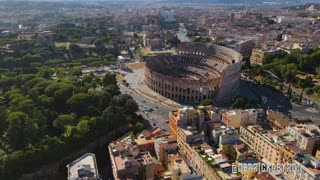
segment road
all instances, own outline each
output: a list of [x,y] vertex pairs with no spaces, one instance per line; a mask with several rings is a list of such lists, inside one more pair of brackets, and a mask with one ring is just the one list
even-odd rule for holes
[[191,42],[191,41],[187,36],[187,31],[184,24],[183,23],[179,23],[179,30],[177,34],[178,39],[182,42]]
[[[160,103],[156,103],[152,101],[140,94],[120,83],[119,86],[120,90],[122,93],[131,95],[134,100],[136,101],[139,106],[139,109],[141,114],[145,119],[149,121],[150,125],[153,127],[159,127],[166,130],[167,132],[168,127],[168,123],[165,121],[169,119],[168,118],[169,111],[171,111],[172,110],[165,106]],[[151,112],[148,110],[152,109],[153,111]]]
[[[303,95],[302,103],[306,104],[310,104],[311,103],[314,108],[319,109],[320,109],[320,102],[313,101],[313,100],[308,97],[304,94]],[[264,71],[268,73],[278,81],[279,85],[283,85],[283,88],[284,86],[287,90],[289,88],[289,84],[287,83],[283,83],[281,82],[279,77],[276,76],[276,75],[269,71]],[[292,95],[297,98],[301,97],[300,96],[300,92],[293,87],[291,86],[292,91]]]
[[319,120],[320,114],[320,110],[316,107],[312,107],[305,105],[299,105],[295,103],[291,102],[290,102],[288,98],[278,91],[275,91],[271,88],[267,86],[260,85],[251,80],[246,78],[247,77],[242,77],[242,82],[241,86],[245,87],[252,92],[257,96],[261,96],[266,98],[266,102],[264,103],[263,108],[269,108],[275,110],[280,111],[293,118],[302,119],[308,119]]
[[136,55],[134,51],[134,49],[135,48],[131,47],[129,49],[132,55],[134,60],[137,61]]

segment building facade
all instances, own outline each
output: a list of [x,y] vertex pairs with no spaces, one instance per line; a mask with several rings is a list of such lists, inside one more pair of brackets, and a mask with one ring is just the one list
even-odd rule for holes
[[296,142],[297,145],[306,152],[313,155],[315,154],[317,150],[320,146],[320,131],[319,127],[318,127],[313,124],[303,124],[299,125],[292,125],[288,127],[288,131],[290,135],[291,135],[295,138]]
[[285,171],[284,173],[291,179],[296,180],[312,180],[320,178],[319,162],[320,161],[310,155],[300,152],[296,145],[292,144],[296,141],[290,137],[287,132],[269,132],[264,130],[259,126],[252,126],[244,127],[240,126],[240,139],[261,158],[261,161],[265,163],[291,163],[295,164],[300,167],[300,171],[289,172]]
[[177,139],[172,136],[163,136],[165,137],[160,137],[155,140],[154,147],[155,151],[159,161],[163,164],[165,164],[167,159],[166,158],[167,155],[171,152],[173,152],[177,150],[177,147],[178,145],[176,140]]

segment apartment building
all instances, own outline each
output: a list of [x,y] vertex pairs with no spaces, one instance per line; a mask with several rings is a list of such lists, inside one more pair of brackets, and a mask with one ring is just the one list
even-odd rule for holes
[[263,124],[264,122],[265,116],[263,110],[257,109],[259,110],[253,109],[247,109],[245,110],[234,110],[228,111],[222,114],[222,121],[226,126],[236,128],[240,128],[240,126],[251,124],[258,124],[256,123]]
[[96,161],[95,154],[89,153],[87,153],[75,160],[66,166],[68,169],[68,180],[88,179],[93,180],[97,180],[101,177],[99,177],[98,169]]
[[171,171],[173,177],[172,178],[172,179],[177,180],[184,180],[187,176],[191,175],[191,170],[190,170],[188,165],[187,164],[184,160],[183,158],[182,158],[178,155],[169,155],[168,160],[169,158],[169,168]]
[[206,123],[215,122],[220,121],[221,117],[221,115],[218,109],[212,106],[200,106],[196,109],[192,107],[186,107],[179,109],[178,110],[169,112],[169,131],[172,136],[177,137],[177,135],[178,127],[187,126],[194,126],[198,128],[199,130],[203,130]]
[[320,128],[313,124],[301,124],[297,125],[291,125],[288,127],[288,131],[290,135],[291,135],[295,138],[296,142],[297,147],[298,146],[306,152],[306,153],[314,155],[316,152],[316,151],[320,146]]
[[[196,127],[188,126],[183,126],[178,128],[177,140],[179,147],[181,147],[182,150],[186,149],[186,147],[190,144],[202,144],[204,141],[204,133],[199,132]],[[188,151],[183,152],[186,154],[188,154]]]
[[171,152],[173,152],[177,150],[177,146],[178,146],[176,138],[175,138],[172,136],[164,136],[162,137],[156,138],[154,143],[154,147],[158,160],[163,164],[165,164],[167,160],[167,155]]
[[158,128],[155,128],[150,131],[145,131],[139,134],[135,139],[135,141],[137,145],[141,152],[142,151],[149,151],[153,149],[155,140],[155,136],[160,135],[161,133],[161,129],[157,127]]
[[296,180],[301,179],[305,180],[318,179],[320,178],[319,162],[320,161],[308,154],[305,154],[298,146],[294,144],[296,141],[294,137],[286,131],[270,131],[264,130],[259,126],[255,125],[257,126],[240,127],[240,139],[247,145],[260,157],[262,162],[269,163],[291,163],[295,164],[300,167],[301,167],[301,171],[293,172],[285,172],[290,179]]
[[113,175],[116,180],[121,179],[132,179],[136,178],[141,179],[146,179],[150,180],[154,179],[155,171],[155,164],[153,161],[152,157],[148,151],[140,152],[138,147],[134,141],[134,137],[132,137],[130,133],[115,142],[110,143],[108,147],[113,171]]

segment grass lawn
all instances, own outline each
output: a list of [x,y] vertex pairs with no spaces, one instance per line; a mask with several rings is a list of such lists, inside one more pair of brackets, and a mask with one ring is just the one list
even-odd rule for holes
[[306,95],[312,99],[318,101],[316,102],[320,102],[320,98],[317,93],[315,93],[311,95]]
[[69,43],[57,43],[56,41],[55,46],[60,47],[67,47],[67,44]]
[[128,68],[133,69],[140,69],[144,68],[144,64],[142,63],[136,63],[132,64],[127,64]]
[[151,52],[149,48],[140,48],[140,54],[141,56],[145,56],[149,54],[151,54]]
[[122,81],[124,78],[122,74],[118,73],[116,73],[116,78],[120,81]]
[[263,79],[262,78],[261,76],[254,76],[254,80],[255,80],[259,82]]
[[295,76],[301,79],[306,79],[307,76],[310,76],[314,79],[312,80],[316,80],[314,75],[312,74],[298,74]]

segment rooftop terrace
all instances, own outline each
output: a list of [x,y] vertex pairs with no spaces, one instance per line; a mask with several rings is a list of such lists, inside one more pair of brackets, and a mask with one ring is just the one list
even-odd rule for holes
[[72,162],[66,166],[68,169],[68,180],[97,180],[99,177],[95,155],[91,153],[87,153],[85,154],[76,160]]

